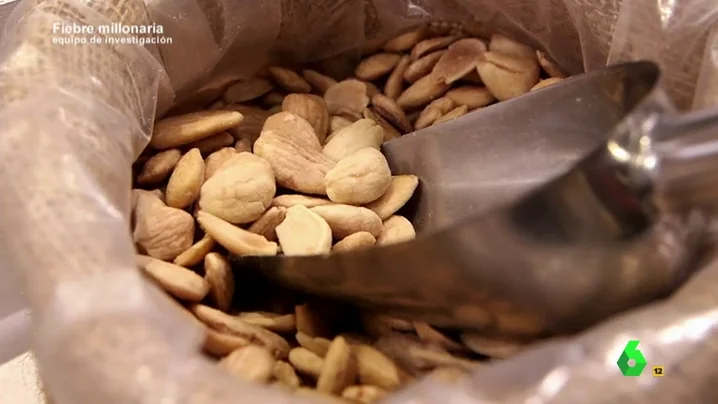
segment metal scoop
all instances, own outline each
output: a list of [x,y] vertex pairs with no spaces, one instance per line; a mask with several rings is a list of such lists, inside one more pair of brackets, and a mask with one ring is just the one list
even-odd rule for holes
[[660,69],[651,62],[621,64],[564,80],[559,84],[470,113],[459,119],[410,134],[383,145],[394,174],[414,174],[420,177],[420,188],[404,213],[417,227],[417,239],[401,244],[346,253],[306,257],[233,257],[234,265],[246,272],[250,266],[282,285],[437,325],[484,330],[502,335],[528,336],[575,331],[619,311],[663,296],[677,288],[686,277],[707,221],[696,207],[718,200],[718,189],[712,185],[714,180],[718,113],[674,116],[664,96],[656,88]]

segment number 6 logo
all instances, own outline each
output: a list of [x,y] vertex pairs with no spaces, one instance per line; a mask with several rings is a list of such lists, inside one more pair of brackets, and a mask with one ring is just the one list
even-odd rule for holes
[[[619,368],[624,376],[640,376],[645,368],[647,363],[641,351],[637,349],[639,342],[638,340],[631,340],[627,344],[617,362]],[[630,359],[634,361],[633,365],[629,364]]]

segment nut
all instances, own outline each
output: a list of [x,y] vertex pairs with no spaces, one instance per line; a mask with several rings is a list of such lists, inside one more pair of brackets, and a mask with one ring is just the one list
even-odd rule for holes
[[443,80],[447,84],[451,84],[459,80],[474,70],[477,66],[480,55],[484,53],[487,49],[483,41],[475,38],[468,38],[455,41],[441,57],[434,67],[432,71],[434,75]]
[[404,55],[398,62],[387,80],[384,89],[384,94],[388,97],[395,100],[397,99],[403,90],[403,80],[405,72],[411,63],[411,59],[408,55]]
[[381,220],[385,220],[394,214],[406,204],[413,195],[419,183],[418,177],[413,175],[400,175],[393,176],[389,187],[386,191],[380,198],[365,206],[378,215]]
[[361,344],[352,347],[356,358],[358,379],[361,383],[378,386],[384,389],[391,390],[395,389],[400,386],[402,381],[401,372],[395,363],[380,351],[368,345]]
[[478,72],[486,86],[497,99],[501,101],[507,100],[527,93],[539,80],[540,69],[538,63],[535,59],[518,58],[503,54],[491,52],[485,52],[481,57],[477,69]]
[[325,102],[321,97],[311,94],[288,94],[285,98],[282,104],[282,110],[288,112],[305,119],[314,129],[316,135],[319,140],[320,144],[323,144],[329,128],[329,113]]
[[277,238],[275,229],[284,219],[286,215],[286,208],[273,206],[268,209],[263,215],[248,228],[250,232],[261,235],[270,241],[276,241]]
[[402,334],[394,333],[394,334],[382,337],[375,343],[375,348],[393,360],[404,369],[419,372],[433,369],[439,367],[449,366],[469,371],[473,370],[479,365],[475,362],[453,356],[441,348],[423,343],[416,338]]
[[276,83],[291,93],[308,93],[312,90],[310,84],[294,71],[282,67],[274,66],[269,68],[269,73]]
[[540,81],[529,90],[533,91],[541,89],[550,86],[559,82],[563,80],[562,78],[554,77],[546,79]]
[[319,93],[323,95],[329,88],[337,83],[337,81],[330,77],[317,72],[313,70],[304,69],[302,73],[303,78],[313,86]]
[[354,79],[348,79],[338,83],[331,87],[325,92],[324,97],[328,110],[331,115],[340,115],[349,118],[359,119],[364,108],[369,104],[368,88],[365,82]]
[[312,208],[311,210],[320,216],[328,223],[333,235],[334,239],[342,239],[352,234],[363,231],[369,233],[376,238],[382,231],[383,225],[382,221],[376,213],[366,208],[342,204],[331,204]]
[[321,216],[302,205],[296,205],[287,209],[285,219],[280,225],[276,227],[276,233],[282,250],[285,255],[311,255],[328,253],[331,249],[332,241],[332,233],[331,229],[327,223]]
[[327,173],[325,181],[328,198],[336,203],[360,205],[375,201],[385,193],[391,182],[391,173],[386,159],[380,151],[372,147],[366,147],[355,152],[340,160],[334,168]]
[[360,119],[352,124],[336,132],[329,136],[323,149],[323,153],[334,161],[339,161],[361,149],[369,147],[379,149],[383,141],[384,133],[381,127],[376,124],[373,120],[365,119]]
[[377,53],[361,61],[355,69],[355,74],[357,78],[368,81],[372,80],[376,80],[384,76],[393,70],[401,58],[401,55],[394,53]]
[[394,215],[384,221],[384,227],[382,232],[377,239],[377,245],[382,246],[390,245],[412,240],[416,237],[416,234],[413,226],[404,216]]
[[[486,106],[496,101],[494,97],[488,89],[484,87],[472,86],[460,86],[452,89],[447,92],[445,97],[453,101],[457,105],[465,105],[470,110]],[[447,110],[444,114],[448,113]]]
[[209,179],[224,163],[237,154],[236,149],[231,147],[226,147],[216,151],[208,156],[205,160],[205,181]]
[[389,122],[393,127],[397,128],[404,133],[408,133],[414,130],[406,115],[399,105],[392,99],[382,94],[378,94],[373,97],[371,101],[375,111]]
[[417,60],[423,56],[431,52],[448,47],[459,38],[455,36],[446,36],[444,37],[440,37],[423,40],[414,46],[411,52],[411,56],[412,60]]
[[446,336],[426,323],[418,322],[414,322],[414,326],[416,333],[422,341],[433,344],[450,351],[462,352],[466,352],[466,347],[465,347]]
[[328,326],[318,311],[311,305],[304,304],[295,306],[295,313],[297,324],[297,331],[313,337],[318,337],[330,335],[328,328]]
[[452,110],[456,104],[449,98],[446,96],[433,101],[421,112],[414,125],[416,130],[419,130],[430,126],[438,119]]
[[174,264],[180,266],[187,267],[191,267],[198,264],[203,261],[204,257],[212,251],[216,244],[214,240],[206,234],[205,236],[179,255],[174,260]]
[[217,356],[223,356],[228,354],[241,347],[250,345],[250,340],[236,335],[220,332],[205,326],[205,339],[203,345],[203,349],[209,354]]
[[468,112],[468,107],[465,105],[460,105],[451,111],[437,119],[432,125],[436,125],[458,118],[464,115]]
[[278,247],[276,243],[269,241],[264,237],[235,226],[206,212],[200,211],[197,216],[197,221],[207,234],[230,252],[239,255],[276,255],[278,251]]
[[137,178],[137,183],[141,185],[152,185],[162,182],[168,178],[179,161],[182,155],[179,149],[169,149],[158,153],[148,159],[143,166],[141,171]]
[[246,322],[266,329],[272,331],[280,333],[292,333],[296,331],[296,322],[294,314],[285,314],[281,315],[267,312],[242,312],[238,317]]
[[[275,107],[281,106],[282,103],[287,94],[277,91],[271,91],[261,98],[261,103],[264,108],[271,109]],[[271,115],[275,113],[267,111]]]
[[248,140],[244,139],[240,139],[235,143],[234,148],[237,153],[246,152],[252,153],[252,146]]
[[317,391],[333,394],[339,394],[347,387],[353,384],[356,378],[356,362],[350,346],[343,337],[339,336],[332,341],[324,361],[324,365],[317,381]]
[[397,100],[398,105],[405,110],[415,109],[425,105],[444,94],[451,87],[439,78],[431,74],[430,74],[420,79],[402,93]]
[[403,52],[411,49],[426,37],[427,31],[423,26],[401,34],[391,39],[384,44],[383,49],[388,52]]
[[258,383],[268,383],[274,372],[275,360],[269,352],[264,348],[253,345],[239,348],[220,361],[219,366],[227,370],[242,380]]
[[325,194],[326,190],[323,182],[324,178],[334,165],[333,161],[322,153],[322,148],[312,126],[304,119],[287,112],[281,112],[268,118],[260,136],[254,146],[254,153],[265,158],[271,165],[277,182],[280,186],[300,192],[312,194]]
[[218,111],[203,111],[165,118],[155,123],[150,144],[154,149],[161,150],[168,149],[189,144],[194,142],[222,132],[240,124],[243,118],[242,114],[236,111],[216,110]]
[[342,116],[335,115],[330,117],[330,128],[329,133],[333,133],[339,130],[352,124],[357,119],[349,119]]
[[286,358],[290,350],[289,345],[281,336],[260,327],[249,324],[237,317],[226,314],[210,307],[198,304],[190,307],[189,310],[201,321],[217,331],[234,335],[248,339],[254,344],[266,348],[272,355],[275,359],[282,359]]
[[302,332],[298,332],[295,337],[300,346],[312,352],[320,357],[325,357],[331,343],[331,341],[327,339],[320,337],[313,337]]
[[189,248],[193,242],[195,227],[193,217],[188,213],[179,209],[168,207],[154,194],[144,191],[139,191],[137,199],[134,218],[135,228],[133,234],[134,241],[149,255],[157,259],[170,261]]
[[265,121],[271,114],[263,109],[252,106],[248,106],[239,104],[231,104],[225,108],[240,112],[244,117],[241,124],[233,128],[229,129],[229,131],[236,140],[244,140],[252,146],[260,134]]
[[238,224],[250,223],[260,218],[270,205],[276,193],[276,186],[271,164],[261,157],[250,153],[239,153],[228,160],[202,185],[199,203],[200,209],[231,223]]
[[310,376],[317,379],[320,375],[324,366],[324,360],[314,353],[302,347],[293,348],[289,353],[289,362],[301,373]]
[[342,392],[341,396],[354,402],[357,402],[365,404],[369,404],[384,398],[388,393],[379,387],[368,385],[361,385],[359,386],[349,386]]
[[490,337],[477,333],[465,332],[460,335],[461,342],[471,350],[477,353],[494,358],[507,358],[513,356],[522,350],[526,344],[521,342],[509,339],[497,337]]
[[229,263],[224,257],[217,253],[209,253],[204,258],[205,279],[209,285],[210,289],[210,296],[215,305],[219,310],[228,311],[234,295],[235,289],[234,277]]
[[293,388],[297,388],[302,384],[294,369],[290,364],[284,361],[276,361],[273,371],[273,376],[280,382],[284,385]]
[[397,129],[378,114],[374,110],[370,108],[366,108],[363,112],[364,118],[373,120],[376,123],[382,128],[383,134],[383,142],[385,142],[401,137],[401,133]]
[[537,49],[536,54],[537,58],[540,65],[543,69],[550,77],[561,78],[565,78],[566,76],[558,65],[555,64],[548,56],[545,52],[538,50]]
[[173,296],[179,299],[190,302],[200,302],[207,294],[210,287],[208,283],[200,276],[188,269],[144,255],[136,255],[136,264],[161,288]]
[[371,233],[362,231],[350,235],[338,242],[332,247],[332,251],[336,253],[346,252],[370,247],[374,246],[376,242],[376,239]]
[[200,189],[204,180],[204,162],[199,148],[194,148],[185,154],[177,164],[168,182],[165,197],[167,205],[174,208],[183,209],[191,205],[198,198]]
[[233,136],[227,132],[223,132],[216,135],[211,136],[192,143],[184,148],[188,150],[195,148],[199,149],[202,156],[207,156],[212,153],[225,147],[228,147],[233,145],[235,141]]
[[278,196],[273,199],[272,205],[275,206],[287,208],[297,205],[302,205],[309,208],[312,208],[316,206],[331,204],[332,202],[326,199],[302,195],[292,194],[287,194]]
[[225,92],[223,96],[223,99],[227,104],[245,102],[258,98],[274,89],[273,83],[269,80],[261,78],[253,78],[248,80],[241,80],[230,86]]
[[[406,81],[410,83],[413,83],[426,76],[431,73],[431,72],[438,62],[446,52],[444,49],[440,51],[433,52],[411,63],[406,69],[403,76]],[[443,77],[439,79],[443,81]]]
[[519,42],[500,34],[495,34],[490,37],[489,49],[491,52],[500,53],[516,57],[516,58],[537,59],[537,55],[532,47]]

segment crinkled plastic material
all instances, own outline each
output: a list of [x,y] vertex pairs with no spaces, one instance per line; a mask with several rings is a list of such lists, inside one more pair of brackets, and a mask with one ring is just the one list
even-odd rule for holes
[[[624,60],[649,59],[659,62],[664,70],[663,84],[681,109],[718,105],[718,5],[712,0],[369,0],[26,0],[10,19],[0,52],[0,247],[4,270],[22,274],[33,313],[36,352],[45,381],[58,403],[87,404],[110,403],[298,403],[300,399],[236,381],[205,360],[198,351],[200,334],[188,320],[177,315],[166,298],[137,274],[128,228],[130,166],[147,142],[155,115],[165,112],[174,101],[191,97],[208,97],[234,75],[247,75],[267,61],[307,62],[330,57],[352,58],[364,41],[384,38],[406,27],[425,21],[450,21],[476,33],[500,31],[544,49],[571,74]],[[389,399],[394,403],[482,402],[527,403],[705,403],[715,401],[718,385],[718,263],[709,263],[670,299],[616,317],[572,338],[550,341],[515,358],[483,367],[469,383],[449,386],[436,381],[419,383]],[[173,45],[96,44],[59,45],[53,42],[53,23],[99,25],[114,22],[130,25],[161,24]],[[615,362],[628,339],[637,339],[649,365],[665,365],[665,378],[622,377]]]

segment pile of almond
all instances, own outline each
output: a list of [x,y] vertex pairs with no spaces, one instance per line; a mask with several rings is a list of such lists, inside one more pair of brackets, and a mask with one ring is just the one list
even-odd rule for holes
[[[354,76],[340,81],[313,70],[295,70],[278,66],[267,67],[252,79],[235,82],[224,91],[222,98],[196,112],[170,116],[156,122],[150,144],[135,164],[131,231],[138,251],[137,265],[205,330],[204,351],[238,378],[337,401],[369,403],[430,372],[446,380],[459,380],[487,357],[502,358],[517,352],[524,343],[437,329],[432,326],[349,309],[337,314],[335,304],[325,304],[285,291],[260,291],[263,285],[234,274],[226,258],[230,252],[239,255],[307,255],[337,253],[407,241],[416,236],[411,222],[397,213],[409,201],[419,184],[416,175],[393,175],[380,148],[383,143],[407,133],[454,119],[468,112],[555,83],[565,76],[541,53],[499,34],[486,41],[421,27],[392,38],[358,64]],[[247,296],[262,297],[247,303]]]

